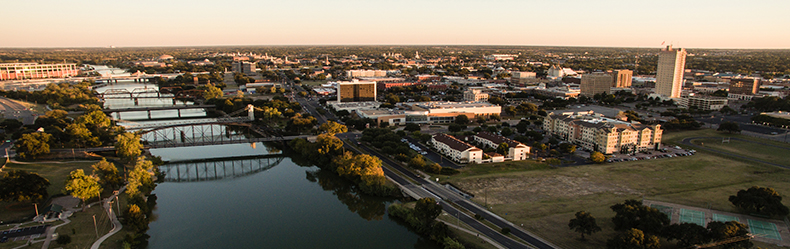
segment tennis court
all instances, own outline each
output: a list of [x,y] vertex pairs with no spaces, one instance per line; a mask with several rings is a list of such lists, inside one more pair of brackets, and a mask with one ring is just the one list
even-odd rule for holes
[[705,217],[705,213],[702,211],[689,210],[685,209],[680,209],[679,223],[693,223],[704,227],[706,226]]
[[722,222],[726,222],[733,221],[740,222],[739,218],[734,216],[725,215],[721,214],[713,213],[712,220],[715,221]]
[[766,238],[768,239],[781,240],[781,237],[778,231],[777,226],[773,223],[760,221],[756,220],[748,219],[748,224],[752,234],[756,236]]
[[653,204],[649,206],[653,208],[654,208],[667,215],[670,220],[672,219],[672,207],[665,206],[656,204]]

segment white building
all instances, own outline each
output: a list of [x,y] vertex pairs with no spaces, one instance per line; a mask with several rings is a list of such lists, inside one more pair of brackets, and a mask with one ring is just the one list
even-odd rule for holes
[[656,93],[672,98],[679,98],[681,94],[687,52],[682,48],[678,50],[673,49],[671,45],[660,51],[659,56],[656,77]]
[[506,155],[504,155],[506,160],[511,160],[515,161],[527,159],[530,152],[530,147],[518,142],[502,136],[487,132],[480,132],[474,136],[474,140],[479,143],[492,148],[498,148],[500,144],[504,143],[508,144],[508,151]]
[[388,72],[387,70],[348,70],[350,71],[346,71],[347,77],[348,79],[352,78],[371,77],[386,77]]
[[719,110],[728,104],[728,98],[722,97],[715,97],[699,95],[688,95],[680,98],[674,99],[679,107],[688,109],[692,107],[696,108],[700,110]]
[[464,97],[463,101],[472,102],[488,101],[489,95],[490,94],[484,93],[482,92],[482,88],[469,88],[468,90],[464,92]]
[[552,114],[544,119],[543,128],[548,134],[557,135],[564,141],[575,144],[587,150],[598,151],[605,154],[620,153],[628,153],[653,149],[657,149],[660,145],[663,132],[660,125],[646,125],[636,122],[626,122],[593,115],[566,115]]
[[482,150],[451,136],[442,133],[432,136],[431,143],[437,151],[457,162],[464,163],[472,162],[479,163],[483,160],[483,152]]

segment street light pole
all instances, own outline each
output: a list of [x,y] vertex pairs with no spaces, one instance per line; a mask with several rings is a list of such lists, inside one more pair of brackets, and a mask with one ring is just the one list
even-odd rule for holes
[[98,232],[97,225],[95,217],[95,213],[93,216],[94,225],[97,239],[99,237]]

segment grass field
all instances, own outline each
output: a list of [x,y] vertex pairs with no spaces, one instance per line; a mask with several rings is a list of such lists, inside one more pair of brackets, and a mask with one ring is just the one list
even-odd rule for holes
[[[101,205],[95,205],[85,210],[85,212],[75,212],[69,219],[71,222],[58,228],[56,231],[59,235],[69,235],[73,241],[69,244],[61,246],[65,248],[89,248],[98,238],[96,234],[97,229],[99,237],[109,232],[112,228],[112,224],[107,214]],[[96,228],[94,228],[94,214],[96,218]],[[56,243],[52,242],[52,247],[59,246]]]
[[[611,219],[615,215],[609,208],[612,204],[620,203],[627,199],[651,199],[699,207],[710,207],[715,210],[738,212],[728,200],[729,196],[754,185],[774,188],[788,201],[790,171],[774,167],[731,159],[720,155],[701,151],[693,156],[559,168],[552,168],[533,161],[470,165],[460,174],[443,179],[475,195],[473,201],[490,206],[494,212],[516,224],[522,224],[528,230],[563,248],[605,248],[605,241],[615,235]],[[586,237],[588,241],[579,241],[580,235],[568,229],[567,224],[577,211],[586,211],[595,216],[603,231]],[[665,134],[665,141],[679,140],[683,137],[715,136],[709,130]],[[764,248],[774,248],[767,244]]]
[[[78,169],[82,169],[89,175],[92,171],[91,165],[95,162],[70,162],[66,163],[9,163],[2,171],[21,170],[37,173],[51,182],[48,190],[49,196],[60,194],[65,185],[65,181],[71,171]],[[16,220],[21,218],[35,215],[35,211],[32,203],[28,203],[0,202],[0,221],[9,221]],[[39,206],[39,210],[43,209],[43,206]]]

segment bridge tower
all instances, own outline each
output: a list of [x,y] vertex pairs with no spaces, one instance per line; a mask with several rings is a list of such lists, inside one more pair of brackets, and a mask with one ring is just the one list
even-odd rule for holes
[[250,103],[247,107],[248,113],[248,117],[250,121],[254,121],[255,120],[254,115],[254,106],[251,104]]

